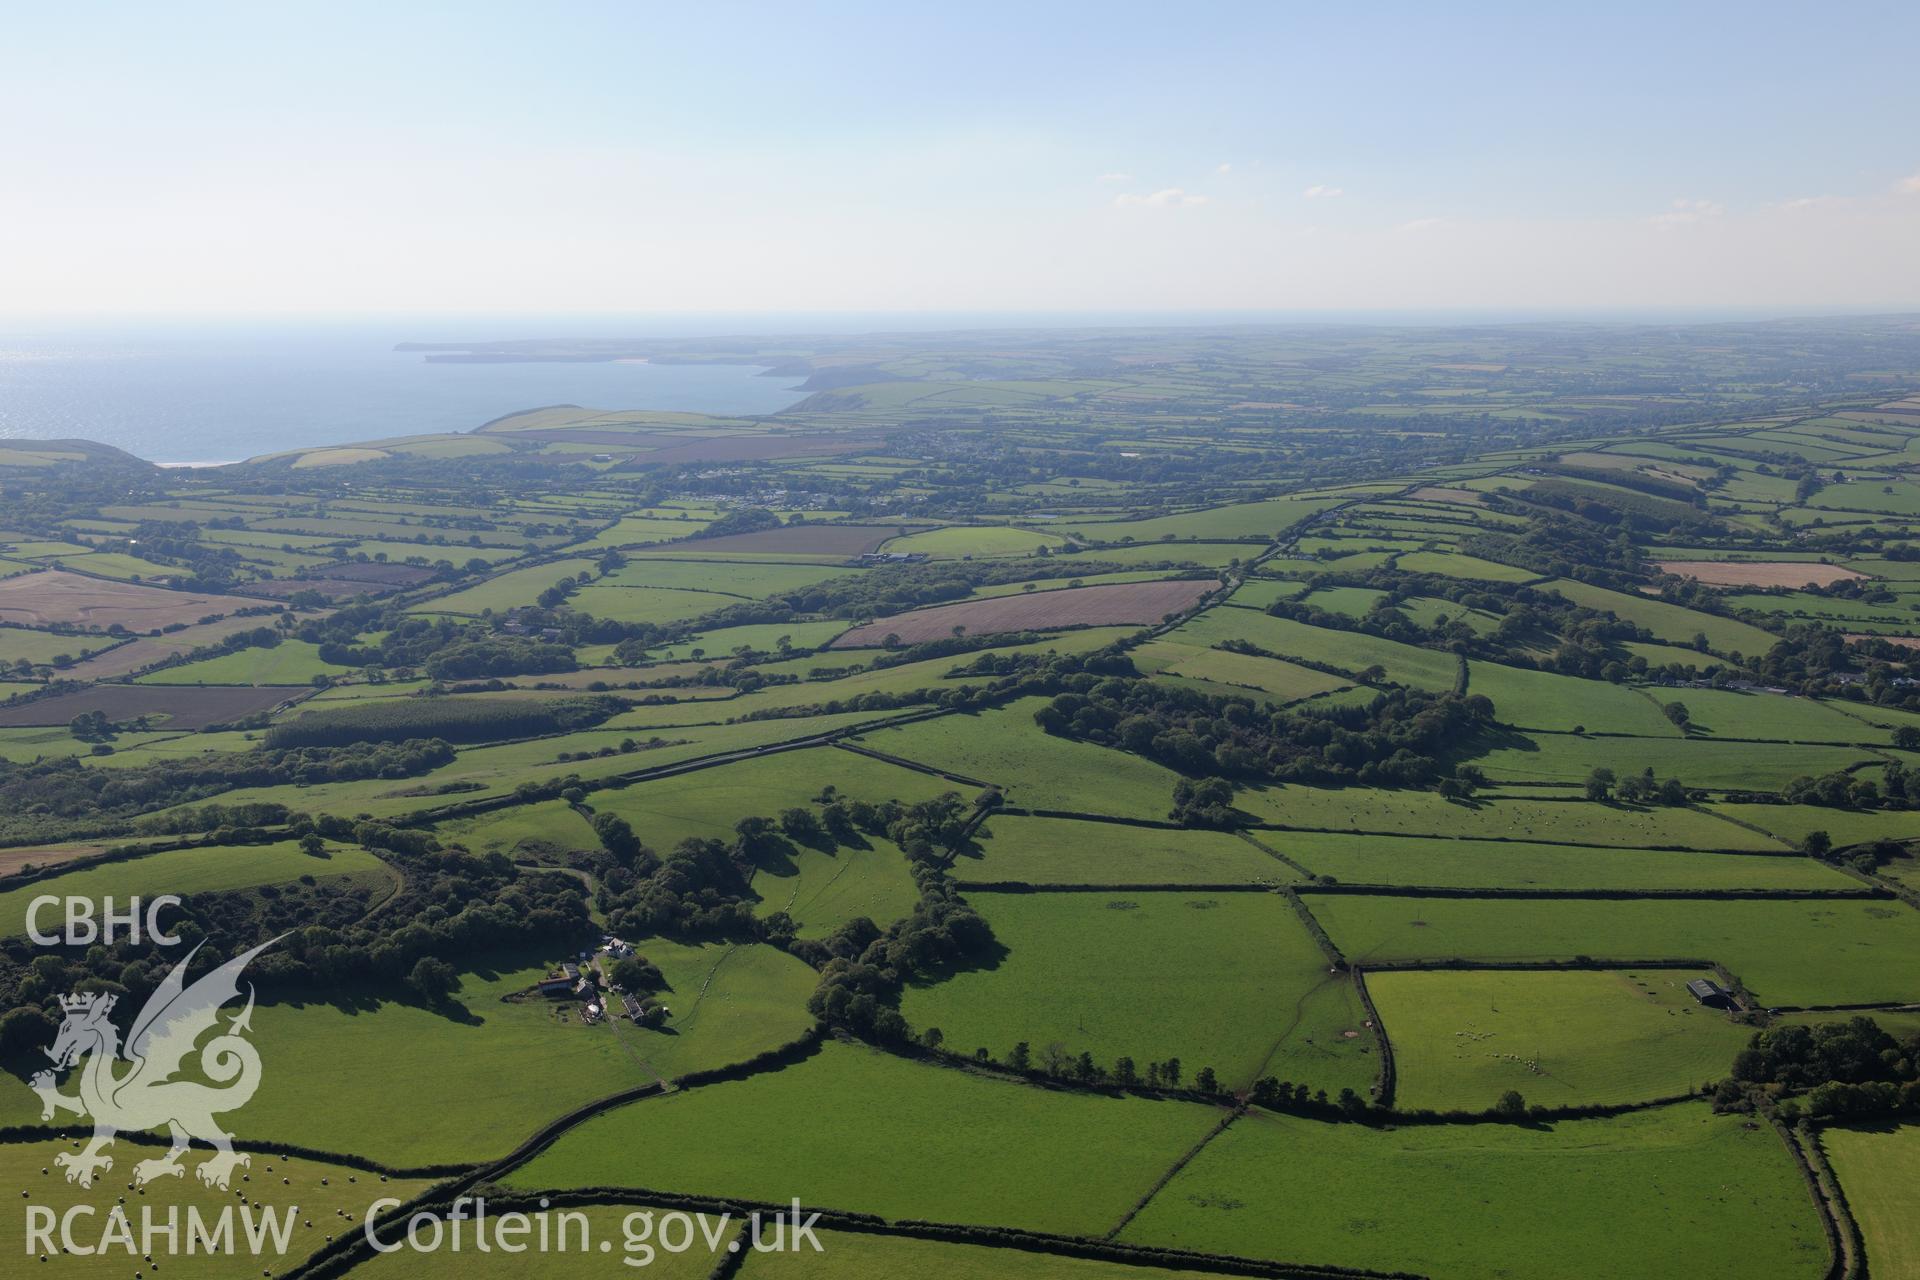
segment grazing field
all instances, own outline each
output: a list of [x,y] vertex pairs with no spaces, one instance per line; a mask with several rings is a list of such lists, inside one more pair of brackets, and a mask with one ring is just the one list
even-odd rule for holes
[[[665,624],[696,618],[740,602],[742,598],[719,590],[687,590],[634,586],[594,584],[580,589],[570,598],[574,607],[594,617],[619,622]],[[725,580],[716,575],[717,584]]]
[[100,685],[0,708],[0,728],[65,725],[79,715],[99,711],[114,723],[122,724],[144,718],[172,730],[193,730],[240,720],[312,694],[308,686],[216,686],[203,688],[136,685]]
[[1454,689],[1460,667],[1454,654],[1404,644],[1358,632],[1338,631],[1240,609],[1212,609],[1187,622],[1166,637],[1174,641],[1210,647],[1224,640],[1241,640],[1284,658],[1295,658],[1325,664],[1346,672],[1361,672],[1374,664],[1385,668],[1386,680],[1425,690],[1442,691]]
[[694,539],[675,547],[680,554],[691,556],[757,554],[816,557],[846,560],[874,551],[888,540],[908,532],[906,525],[876,526],[809,523],[753,532]]
[[1682,645],[1692,643],[1696,636],[1704,635],[1711,650],[1722,653],[1762,654],[1772,647],[1776,637],[1759,628],[1731,619],[1671,604],[1637,594],[1613,591],[1569,579],[1557,579],[1542,587],[1583,606],[1611,613],[1622,619],[1647,628],[1659,640]]
[[849,751],[824,746],[779,754],[593,794],[591,804],[596,811],[613,813],[627,820],[644,841],[664,852],[688,838],[732,839],[735,822],[746,816],[777,817],[782,810],[794,807],[819,808],[813,802],[830,788],[839,795],[876,804],[895,799],[909,805],[957,788],[952,782]]
[[697,651],[705,657],[718,660],[744,646],[755,651],[772,653],[778,650],[780,638],[786,637],[793,648],[810,649],[822,646],[846,629],[847,623],[837,621],[755,624],[716,629],[698,634],[684,642],[651,651],[654,657],[667,660],[691,659]]
[[1267,1073],[1337,1094],[1343,1087],[1364,1094],[1380,1070],[1376,1046],[1356,994],[1344,974],[1330,973],[1324,956],[1285,898],[1273,894],[1134,891],[1130,893],[974,893],[972,900],[1007,953],[996,961],[908,991],[901,1010],[915,1028],[939,1027],[954,1050],[967,1054],[982,1046],[1000,1061],[1017,1042],[1028,1042],[1037,1062],[1056,1047],[1069,1058],[1088,1051],[1103,1069],[1128,1056],[1144,1071],[1146,1063],[1178,1057],[1189,1077],[1202,1066],[1213,1066],[1224,1088],[1244,1088]]
[[435,597],[415,606],[412,611],[418,613],[477,615],[490,611],[496,613],[533,604],[541,593],[565,579],[595,572],[596,562],[584,559],[569,559],[505,572],[478,584],[450,594]]
[[[246,1135],[322,1149],[346,1149],[389,1164],[415,1166],[506,1154],[529,1119],[536,1126],[602,1095],[753,1056],[797,1037],[810,1021],[803,1008],[813,975],[801,962],[766,947],[692,946],[655,940],[643,952],[664,973],[670,986],[659,998],[674,1010],[664,1030],[647,1030],[617,1019],[586,1026],[572,1006],[537,998],[507,1003],[501,997],[528,988],[547,970],[522,956],[464,977],[454,1005],[426,1008],[404,991],[362,999],[257,1005],[253,1041],[267,1064],[348,1060],[379,1063],[378,1071],[306,1072],[293,1065],[264,1073],[260,1091],[248,1105]],[[11,1077],[0,1077],[0,1116],[19,1124],[38,1114],[39,1102]],[[423,1107],[419,1100],[429,1095],[458,1100],[458,1105]]]
[[1714,586],[1799,587],[1814,585],[1826,586],[1839,581],[1863,578],[1867,575],[1843,567],[1812,562],[1780,561],[1720,561],[1664,560],[1655,562],[1663,572],[1689,578]]
[[1152,641],[1134,650],[1132,656],[1139,670],[1203,681],[1227,688],[1240,695],[1264,693],[1282,701],[1294,701],[1349,687],[1341,678],[1284,661],[1166,641]]
[[1236,796],[1236,805],[1266,824],[1314,830],[1511,840],[1625,847],[1772,852],[1780,849],[1780,842],[1694,808],[1663,808],[1593,803],[1572,799],[1501,798],[1449,801],[1432,792],[1351,788],[1330,789],[1288,785],[1245,789]]
[[806,1061],[783,1069],[620,1107],[568,1132],[532,1161],[506,1176],[509,1187],[531,1189],[616,1185],[672,1187],[691,1193],[782,1202],[796,1196],[805,1204],[945,1222],[992,1223],[1067,1234],[1103,1232],[1220,1119],[1214,1107],[1053,1091],[916,1063],[855,1045],[828,1043]]
[[1685,959],[1720,963],[1768,1005],[1826,1005],[1920,1000],[1920,914],[1898,902],[1866,900],[1503,900],[1314,895],[1308,904],[1347,958],[1371,966],[1408,961],[1458,959],[1501,962],[1564,961],[1584,956],[1604,960]]
[[911,1275],[932,1275],[944,1280],[1200,1280],[1204,1273],[1035,1252],[1006,1247],[953,1244],[883,1235],[820,1231],[821,1252],[753,1254],[739,1274],[747,1280],[892,1280]]
[[1287,883],[1298,879],[1297,872],[1250,842],[1225,833],[1202,830],[1162,829],[1107,823],[1001,814],[992,817],[975,836],[976,852],[960,856],[954,871],[962,881],[1015,882],[1035,884],[1154,884]]
[[1499,722],[1522,728],[1567,731],[1578,728],[1593,732],[1678,738],[1682,731],[1669,720],[1654,701],[1632,689],[1602,681],[1589,680],[1471,660],[1467,692],[1492,698]]
[[317,646],[297,640],[285,640],[270,648],[250,647],[233,653],[172,667],[141,677],[139,683],[167,685],[266,685],[289,686],[309,683],[317,675],[337,677],[346,673],[347,668],[323,662],[318,656]]
[[546,853],[598,847],[599,841],[588,822],[572,805],[562,800],[550,800],[439,823],[433,830],[445,842],[460,843],[479,855],[500,852],[512,857],[536,857]]
[[1688,853],[1665,850],[1554,845],[1512,840],[1480,840],[1414,836],[1385,837],[1311,832],[1264,832],[1261,839],[1313,871],[1338,883],[1458,888],[1640,890],[1755,889],[1852,889],[1860,882],[1831,867],[1807,857]]
[[1093,543],[1150,542],[1165,539],[1275,539],[1303,519],[1336,504],[1334,499],[1281,498],[1262,502],[1228,505],[1150,519],[1075,523],[1065,530]]
[[0,579],[0,621],[31,627],[68,623],[102,630],[118,625],[135,632],[152,631],[177,623],[188,624],[249,607],[273,607],[273,602],[239,596],[215,596],[118,581],[110,581],[60,570],[52,570]]
[[1916,1188],[1920,1188],[1920,1124],[1907,1123],[1870,1126],[1833,1125],[1819,1130],[1819,1142],[1827,1156],[1863,1236],[1869,1275],[1878,1278],[1920,1275],[1920,1212],[1916,1212]]
[[1219,584],[1211,579],[1131,583],[1077,588],[959,602],[892,615],[846,632],[832,643],[833,649],[878,645],[892,636],[907,644],[943,639],[961,632],[977,635],[1063,627],[1158,623],[1164,616],[1186,610]]
[[1492,1108],[1506,1090],[1518,1090],[1529,1104],[1553,1107],[1637,1102],[1692,1092],[1724,1076],[1753,1031],[1696,1002],[1684,987],[1688,979],[1713,975],[1699,971],[1657,969],[1634,971],[1378,972],[1366,980],[1393,1048],[1397,1072],[1396,1106],[1402,1109],[1483,1110]]
[[64,634],[9,625],[0,627],[0,663],[10,667],[23,662],[35,666],[46,666],[61,658],[80,658],[89,653],[99,654],[97,661],[104,661],[110,654],[101,652],[116,643],[116,637],[94,634]]
[[1033,713],[1045,700],[1024,698],[999,709],[973,715],[951,716],[863,733],[856,741],[867,748],[997,785],[1004,790],[1009,806],[1160,820],[1166,818],[1179,775],[1142,758],[1095,745],[1047,736],[1033,721]]
[[884,837],[861,837],[857,842],[839,844],[831,849],[797,845],[789,856],[763,861],[754,872],[751,889],[758,895],[757,914],[784,911],[794,920],[798,937],[819,938],[855,918],[892,922],[909,916],[918,902],[918,892],[904,851]]
[[1529,731],[1529,735],[1472,759],[1490,778],[1501,781],[1581,783],[1597,765],[1609,768],[1622,778],[1650,767],[1659,778],[1677,777],[1688,787],[1743,789],[1778,789],[1797,776],[1841,771],[1879,763],[1879,757],[1868,747],[1807,746],[1786,742],[1714,742],[1696,738],[1602,737]]
[[1388,1131],[1256,1113],[1236,1123],[1173,1178],[1121,1234],[1122,1241],[1426,1275],[1441,1280],[1523,1275],[1530,1280],[1662,1280],[1682,1273],[1692,1280],[1818,1280],[1828,1260],[1818,1218],[1787,1153],[1770,1129],[1696,1105],[1670,1107],[1606,1120],[1566,1121],[1539,1127],[1410,1126]]
[[[19,1196],[62,1217],[75,1210],[73,1239],[84,1247],[98,1247],[111,1210],[125,1200],[133,1240],[138,1240],[144,1209],[161,1230],[174,1214],[180,1223],[175,1254],[187,1259],[189,1207],[211,1225],[223,1206],[235,1206],[244,1194],[255,1214],[271,1213],[280,1218],[290,1207],[298,1210],[284,1250],[265,1232],[258,1254],[245,1247],[244,1218],[236,1213],[235,1234],[243,1242],[241,1248],[198,1252],[183,1264],[170,1255],[165,1260],[196,1276],[225,1280],[284,1273],[324,1245],[328,1234],[343,1236],[354,1230],[376,1200],[387,1197],[407,1199],[429,1188],[430,1180],[388,1178],[342,1165],[263,1153],[256,1154],[246,1175],[253,1185],[244,1187],[236,1174],[230,1191],[205,1186],[193,1173],[208,1151],[199,1147],[183,1160],[184,1177],[159,1177],[136,1195],[111,1173],[88,1190],[66,1181],[52,1161],[59,1154],[73,1152],[70,1142],[44,1140],[0,1144],[0,1179],[10,1188],[25,1188]],[[66,1280],[96,1280],[133,1276],[145,1266],[140,1251],[115,1242],[90,1255],[56,1252],[43,1264],[32,1260],[39,1250],[28,1248],[26,1215],[13,1211],[0,1217],[0,1248],[7,1256],[32,1262],[31,1274]],[[123,1142],[117,1151],[124,1165],[160,1154],[159,1149],[130,1148]]]
[[1403,572],[1435,574],[1448,577],[1485,581],[1511,583],[1528,582],[1540,576],[1533,571],[1454,552],[1419,551],[1400,556],[1395,566]]

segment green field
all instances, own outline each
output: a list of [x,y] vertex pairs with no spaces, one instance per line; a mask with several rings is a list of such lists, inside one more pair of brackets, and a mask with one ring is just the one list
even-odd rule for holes
[[739,1273],[748,1280],[894,1280],[907,1275],[930,1274],[945,1280],[1198,1280],[1205,1273],[1002,1248],[944,1243],[873,1234],[857,1234],[820,1231],[821,1252],[754,1254]]
[[1237,697],[1270,694],[1279,701],[1290,702],[1349,687],[1347,680],[1285,661],[1156,639],[1138,647],[1131,655],[1139,670],[1208,682]]
[[1739,652],[1751,655],[1764,654],[1777,640],[1772,634],[1742,622],[1667,603],[1641,595],[1617,592],[1562,577],[1543,586],[1575,603],[1611,614],[1646,628],[1658,640],[1681,645],[1691,644],[1698,635],[1706,635],[1708,647],[1719,653]]
[[1022,699],[1003,708],[974,715],[949,716],[860,735],[859,743],[871,749],[1001,786],[1010,806],[1163,820],[1170,807],[1177,774],[1142,758],[1090,744],[1047,736],[1031,719],[1041,699]]
[[1429,886],[1455,888],[1668,890],[1728,888],[1847,890],[1860,882],[1811,858],[1677,852],[1668,850],[1585,847],[1536,843],[1413,836],[1385,837],[1313,832],[1266,832],[1261,839],[1313,871],[1341,883]]
[[1505,740],[1512,743],[1470,759],[1495,781],[1583,782],[1595,767],[1608,767],[1620,778],[1651,767],[1659,779],[1677,778],[1690,787],[1775,791],[1799,775],[1816,776],[1879,763],[1881,759],[1868,747],[1810,746],[1779,742],[1719,742],[1694,738],[1592,737],[1542,732]]
[[1654,808],[1564,800],[1497,798],[1468,802],[1450,801],[1428,791],[1349,788],[1327,789],[1290,785],[1245,789],[1236,796],[1235,804],[1265,822],[1283,827],[1470,838],[1491,838],[1648,848],[1672,847],[1707,850],[1775,851],[1781,842],[1692,808]]
[[1510,583],[1526,582],[1541,576],[1529,570],[1453,552],[1418,551],[1400,556],[1395,567],[1407,573],[1434,574],[1453,578]]
[[1522,728],[1565,731],[1581,728],[1593,732],[1678,738],[1681,731],[1672,724],[1653,700],[1629,688],[1613,684],[1471,660],[1467,692],[1492,698],[1500,722]]
[[1348,1086],[1363,1095],[1380,1070],[1376,1048],[1346,977],[1329,973],[1325,958],[1288,903],[1276,894],[1137,892],[1124,895],[1092,893],[974,894],[972,900],[1007,953],[988,968],[965,971],[908,992],[901,1009],[913,1027],[939,1027],[954,1050],[967,1054],[983,1046],[998,1060],[1017,1042],[1028,1041],[1037,1060],[1053,1044],[1071,1057],[1088,1051],[1102,1068],[1127,1055],[1144,1071],[1145,1063],[1178,1057],[1189,1077],[1202,1066],[1213,1066],[1223,1086],[1241,1089],[1268,1073],[1336,1093]]
[[830,786],[845,797],[877,803],[895,799],[910,805],[958,788],[971,800],[972,791],[945,780],[832,746],[787,752],[594,794],[590,802],[596,811],[615,813],[626,819],[643,841],[660,851],[670,851],[687,837],[732,839],[735,823],[748,816],[774,817],[789,807],[807,807]]
[[1258,1114],[1236,1123],[1175,1177],[1122,1233],[1122,1241],[1420,1274],[1444,1280],[1510,1276],[1539,1280],[1710,1278],[1714,1280],[1817,1280],[1827,1263],[1826,1248],[1813,1207],[1779,1139],[1765,1125],[1749,1127],[1737,1116],[1711,1117],[1704,1105],[1689,1105],[1601,1120],[1564,1122],[1544,1127],[1411,1126],[1389,1131]]
[[1915,1212],[1915,1188],[1920,1185],[1920,1126],[1910,1123],[1875,1126],[1829,1126],[1819,1130],[1819,1141],[1846,1196],[1847,1206],[1861,1228],[1870,1275],[1877,1278],[1920,1275],[1920,1215]]
[[1203,830],[1180,830],[1005,814],[992,817],[975,836],[977,852],[962,855],[955,865],[956,876],[963,881],[1009,881],[1036,884],[1154,884],[1287,883],[1299,878],[1291,868],[1247,841],[1228,834]]
[[318,658],[318,646],[297,640],[284,640],[272,648],[250,648],[208,659],[169,668],[140,677],[137,682],[145,684],[270,685],[305,685],[318,675],[338,677],[348,669],[323,662]]
[[1832,1165],[1866,1246],[1866,1262],[1875,1280],[1909,1280],[1920,1275],[1920,1215],[1914,1214],[1914,1188],[1920,1185],[1920,1125],[1833,1125],[1820,1129],[1820,1145]]
[[518,857],[531,856],[550,848],[559,851],[597,848],[600,842],[586,819],[566,801],[552,800],[504,809],[469,818],[451,820],[437,825],[434,833],[445,842],[462,844],[474,852],[482,854],[498,852]]
[[[203,1185],[192,1172],[210,1152],[197,1144],[182,1161],[185,1177],[159,1177],[136,1194],[119,1174],[139,1160],[162,1155],[162,1148],[139,1148],[123,1141],[111,1150],[117,1166],[89,1189],[67,1182],[53,1163],[55,1155],[73,1152],[71,1143],[44,1140],[0,1144],[0,1179],[18,1192],[15,1202],[65,1215],[75,1209],[73,1238],[85,1247],[100,1246],[110,1213],[121,1204],[138,1241],[143,1210],[149,1210],[156,1225],[164,1227],[172,1210],[178,1213],[177,1245],[161,1274],[182,1273],[222,1280],[282,1273],[323,1246],[328,1236],[352,1232],[376,1199],[407,1199],[429,1188],[429,1180],[387,1178],[337,1164],[261,1153],[244,1173],[232,1176],[232,1189],[222,1191]],[[27,1215],[12,1210],[0,1218],[0,1248],[6,1256],[30,1261],[19,1274],[90,1280],[131,1277],[146,1268],[139,1251],[117,1243],[91,1255],[55,1251],[41,1263],[27,1247]],[[255,1214],[272,1213],[278,1221],[289,1208],[297,1210],[284,1254],[269,1237],[258,1255],[246,1248],[188,1254],[190,1206],[211,1224],[222,1206],[239,1206],[242,1194]],[[245,1242],[243,1209],[235,1208],[234,1235]]]
[[1394,1050],[1397,1079],[1395,1103],[1399,1109],[1480,1110],[1491,1108],[1507,1090],[1518,1090],[1530,1105],[1554,1107],[1636,1102],[1687,1093],[1726,1075],[1753,1032],[1698,1004],[1685,990],[1686,979],[1713,975],[1683,970],[1643,970],[1630,972],[1552,971],[1377,972],[1366,981]]
[[1898,902],[1757,900],[1492,900],[1315,895],[1308,904],[1348,959],[1372,965],[1397,961],[1457,958],[1488,961],[1566,960],[1584,956],[1625,961],[1683,959],[1711,961],[1725,966],[1767,1004],[1810,1005],[1911,1001],[1920,998],[1920,914]]
[[526,568],[512,570],[460,591],[431,599],[415,607],[411,612],[478,615],[490,611],[497,613],[532,604],[541,593],[562,579],[596,571],[596,562],[585,559],[568,559]]
[[799,1065],[621,1107],[569,1131],[533,1161],[507,1175],[507,1186],[526,1189],[620,1185],[671,1187],[691,1193],[782,1202],[796,1196],[805,1204],[948,1222],[1000,1223],[1046,1232],[1101,1234],[1150,1189],[1160,1175],[1219,1121],[1220,1112],[1205,1106],[1052,1091],[910,1062],[856,1045],[830,1043]]
[[1456,685],[1459,664],[1453,654],[1398,643],[1359,632],[1338,631],[1260,614],[1252,610],[1210,609],[1182,626],[1170,635],[1171,639],[1208,648],[1224,640],[1242,640],[1279,656],[1323,663],[1343,671],[1356,672],[1375,665],[1385,668],[1387,680],[1431,691],[1451,691]]
[[[268,1070],[246,1111],[243,1135],[325,1150],[344,1150],[409,1168],[501,1155],[518,1143],[517,1135],[605,1094],[751,1057],[799,1036],[812,1021],[803,1008],[815,977],[800,961],[766,947],[690,946],[655,939],[640,946],[670,982],[659,998],[673,1010],[664,1030],[641,1029],[619,1018],[585,1027],[576,1012],[561,1015],[555,1002],[502,1003],[501,996],[530,987],[546,968],[519,963],[466,977],[451,1011],[376,999],[262,1004],[254,1009],[254,1041]],[[0,1115],[20,1124],[37,1118],[40,1104],[16,1079],[5,1075]],[[369,1064],[364,1070],[311,1071],[298,1064],[347,1061]]]
[[1273,539],[1306,517],[1335,504],[1333,499],[1305,499],[1283,498],[1262,502],[1237,504],[1162,517],[1139,520],[1069,524],[1062,529],[1089,541],[1107,543],[1127,541],[1150,542],[1165,539]]

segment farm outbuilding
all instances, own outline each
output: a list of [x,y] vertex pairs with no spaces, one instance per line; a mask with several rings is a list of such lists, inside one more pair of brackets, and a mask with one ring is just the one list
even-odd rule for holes
[[1693,979],[1686,983],[1687,990],[1699,1003],[1712,1007],[1724,1007],[1730,1003],[1729,994],[1714,981],[1707,979]]

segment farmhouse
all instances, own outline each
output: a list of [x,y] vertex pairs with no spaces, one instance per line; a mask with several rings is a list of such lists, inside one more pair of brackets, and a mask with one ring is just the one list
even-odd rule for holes
[[562,974],[553,974],[541,980],[537,986],[538,994],[549,998],[562,999],[570,996],[574,989],[574,980]]

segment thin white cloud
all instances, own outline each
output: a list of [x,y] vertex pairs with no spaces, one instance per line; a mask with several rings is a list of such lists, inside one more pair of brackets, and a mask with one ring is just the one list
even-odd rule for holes
[[1670,209],[1646,219],[1649,224],[1662,227],[1670,227],[1692,224],[1724,215],[1726,210],[1724,205],[1710,200],[1681,198],[1674,201]]
[[1343,188],[1324,184],[1315,184],[1305,189],[1302,194],[1306,198],[1311,199],[1334,198],[1342,197],[1345,193]]
[[1131,181],[1133,175],[1123,172],[1109,172],[1100,175],[1096,181],[1103,183],[1115,183]]
[[1233,166],[1229,163],[1223,162],[1217,166],[1216,173],[1222,175],[1229,174]]
[[1141,206],[1152,207],[1181,207],[1202,205],[1208,202],[1208,196],[1187,192],[1177,187],[1168,187],[1146,194],[1123,193],[1115,197],[1114,204],[1119,207]]
[[1901,180],[1895,187],[1898,191],[1905,194],[1920,194],[1920,173],[1916,173]]
[[1443,220],[1439,218],[1430,217],[1410,220],[1400,225],[1398,230],[1404,233],[1417,233],[1440,226]]

